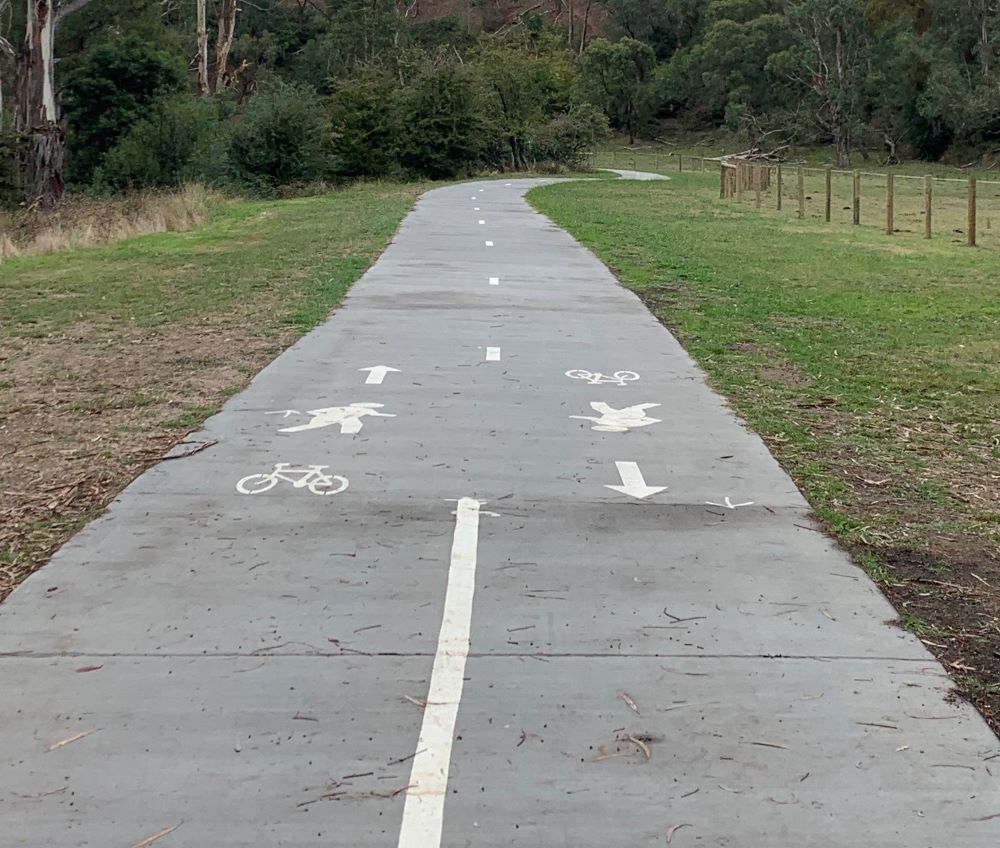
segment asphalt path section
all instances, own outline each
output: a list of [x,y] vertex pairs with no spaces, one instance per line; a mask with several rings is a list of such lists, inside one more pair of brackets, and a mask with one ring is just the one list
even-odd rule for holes
[[803,498],[766,449],[706,386],[702,374],[674,339],[592,255],[527,204],[522,195],[539,180],[462,184],[426,193],[387,250],[331,318],[274,361],[169,459],[149,470],[0,607],[0,846],[63,847],[383,846],[391,848],[673,845],[737,846],[994,846],[1000,843],[1000,745],[975,710],[949,699],[949,678],[916,638],[889,624],[896,614],[866,577],[811,521]]

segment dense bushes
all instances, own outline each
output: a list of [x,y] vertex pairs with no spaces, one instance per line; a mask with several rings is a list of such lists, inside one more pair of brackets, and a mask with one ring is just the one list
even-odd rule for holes
[[228,144],[229,160],[234,181],[249,188],[267,192],[281,186],[298,184],[326,178],[330,172],[329,129],[319,96],[307,87],[274,82],[249,100],[246,110],[233,121]]
[[106,153],[135,125],[153,113],[159,101],[186,88],[186,70],[177,57],[151,43],[133,35],[121,40],[100,45],[76,64],[66,76],[64,103],[70,141],[68,178],[80,182],[88,182]]
[[212,177],[218,183],[220,174],[211,175],[206,153],[220,134],[220,126],[218,105],[211,101],[180,97],[161,102],[153,115],[136,123],[118,144],[109,151],[96,175],[98,183],[103,182],[115,189],[142,187],[173,187],[188,179]]
[[607,131],[607,120],[591,94],[593,80],[581,78],[578,63],[560,35],[534,19],[520,32],[501,39],[463,35],[455,19],[406,28],[387,7],[369,11],[360,0],[348,0],[339,14],[345,26],[326,29],[319,20],[300,31],[297,48],[290,34],[267,29],[273,18],[252,11],[243,20],[249,25],[233,48],[240,65],[255,69],[214,96],[195,96],[178,41],[151,32],[94,44],[71,59],[65,75],[65,107],[70,139],[69,179],[77,186],[101,191],[175,186],[190,181],[257,194],[273,194],[281,187],[330,180],[394,178],[451,178],[482,169],[521,170],[536,167],[574,167]]

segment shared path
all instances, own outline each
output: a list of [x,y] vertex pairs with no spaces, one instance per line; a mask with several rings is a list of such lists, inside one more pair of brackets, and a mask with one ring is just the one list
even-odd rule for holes
[[759,439],[732,414],[677,342],[591,254],[528,205],[523,194],[538,181],[469,183],[430,191],[421,199],[390,246],[330,320],[276,359],[170,458],[149,470],[0,607],[0,847],[5,848],[320,848],[620,848],[647,845],[765,848],[994,848],[1000,844],[1000,744],[973,708],[949,698],[950,680],[917,639],[891,624],[896,614],[860,569],[814,524],[802,496]]

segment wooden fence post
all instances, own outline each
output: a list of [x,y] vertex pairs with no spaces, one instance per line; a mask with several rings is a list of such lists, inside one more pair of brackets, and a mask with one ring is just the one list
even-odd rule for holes
[[925,216],[925,238],[929,240],[932,236],[932,214],[933,176],[927,175],[924,180],[924,194]]
[[825,169],[825,222],[831,223],[832,195],[832,167],[828,165]]
[[753,166],[754,185],[755,195],[755,205],[757,209],[760,209],[762,204],[762,170],[761,166]]
[[736,196],[737,202],[742,202],[743,198],[744,176],[744,166],[742,162],[738,162],[736,166]]
[[804,166],[799,166],[797,175],[798,183],[798,219],[805,219],[805,199],[804,176]]
[[682,154],[678,153],[677,155],[678,159],[678,172],[683,172],[683,158]]
[[860,225],[861,182],[861,176],[859,170],[853,171],[853,190],[852,213],[852,223],[855,225]]
[[976,194],[976,177],[970,177],[968,184],[968,244],[971,248],[976,246],[977,211]]
[[660,152],[658,148],[655,151],[655,169],[658,171],[660,167]]
[[782,179],[783,175],[782,166],[779,162],[777,166],[776,183],[776,207],[779,212],[782,208]]
[[890,173],[887,176],[886,211],[886,234],[890,236],[894,234],[894,174]]
[[724,162],[720,162],[720,199],[726,199],[726,183],[727,177],[726,173],[727,169]]

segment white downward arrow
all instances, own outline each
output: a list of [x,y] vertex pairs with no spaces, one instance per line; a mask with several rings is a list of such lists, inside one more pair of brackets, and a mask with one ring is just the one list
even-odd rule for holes
[[400,369],[387,366],[371,366],[373,367],[362,368],[358,371],[365,371],[369,372],[368,376],[365,382],[367,384],[373,384],[377,385],[382,383],[386,375],[390,372],[399,372]]
[[643,499],[666,490],[665,486],[654,487],[647,485],[641,472],[636,462],[616,462],[616,466],[622,481],[622,485],[606,485],[605,487],[632,497]]

